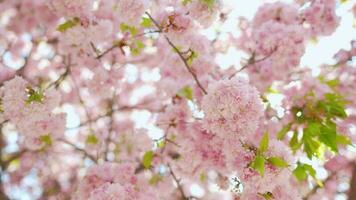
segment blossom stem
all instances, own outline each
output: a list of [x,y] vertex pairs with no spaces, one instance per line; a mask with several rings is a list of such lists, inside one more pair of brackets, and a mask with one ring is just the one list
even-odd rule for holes
[[187,200],[191,199],[190,198],[186,196],[182,187],[180,183],[180,179],[178,179],[178,178],[173,171],[172,168],[169,163],[167,165],[169,169],[170,174],[177,185],[179,191],[181,195],[182,199]]
[[60,141],[72,147],[76,150],[82,153],[91,160],[96,163],[97,163],[97,159],[95,159],[95,157],[89,154],[86,150],[81,148],[70,142],[64,139],[61,139]]
[[[208,94],[206,90],[202,85],[199,80],[197,76],[191,67],[188,63],[187,59],[185,57],[184,59],[183,53],[179,50],[177,46],[173,44],[173,42],[165,35],[163,35],[168,44],[173,48],[175,52],[177,52],[178,55],[183,62],[185,67],[192,76],[198,86],[205,95]],[[162,28],[154,18],[147,12],[146,13],[146,14],[160,31],[162,34]]]

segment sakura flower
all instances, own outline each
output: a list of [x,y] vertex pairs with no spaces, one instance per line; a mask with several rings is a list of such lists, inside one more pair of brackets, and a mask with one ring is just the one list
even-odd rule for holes
[[221,80],[211,84],[208,89],[208,95],[205,96],[202,101],[202,109],[205,115],[204,120],[204,127],[213,133],[223,138],[245,138],[254,133],[258,127],[259,120],[263,114],[263,109],[262,100],[260,99],[258,91],[245,80],[240,78],[236,79],[230,80]]

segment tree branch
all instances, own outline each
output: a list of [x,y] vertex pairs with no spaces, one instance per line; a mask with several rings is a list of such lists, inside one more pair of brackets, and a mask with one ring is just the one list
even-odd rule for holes
[[[183,61],[185,67],[192,76],[198,86],[205,95],[207,94],[207,92],[200,82],[197,76],[193,70],[189,65],[187,60],[180,51],[167,36],[163,34],[163,35],[165,39],[168,43],[177,53],[182,61]],[[162,28],[154,18],[147,12],[146,13],[151,20],[159,30],[162,34]]]
[[352,177],[350,181],[350,185],[348,195],[348,200],[356,200],[356,162],[354,162],[352,166],[353,168]]
[[93,156],[89,154],[86,150],[81,148],[74,144],[64,139],[60,139],[60,141],[72,147],[76,150],[84,154],[84,156],[88,157],[91,160],[96,163],[97,163],[97,159]]
[[[317,184],[303,197],[303,200],[308,200],[312,195],[316,193],[318,189],[322,187],[323,186],[321,186]],[[323,182],[322,180],[322,185],[324,185],[336,175],[336,173],[331,173]]]
[[169,163],[167,165],[169,169],[170,174],[177,185],[177,187],[180,193],[183,200],[189,200],[190,198],[186,196],[182,187],[180,184],[180,178],[179,180],[173,171]]

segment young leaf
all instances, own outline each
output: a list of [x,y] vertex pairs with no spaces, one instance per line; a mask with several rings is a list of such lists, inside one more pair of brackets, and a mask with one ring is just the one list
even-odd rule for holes
[[265,165],[265,160],[262,156],[258,155],[257,155],[254,160],[251,164],[251,167],[260,173],[261,176],[264,176],[265,168],[264,169]]
[[151,167],[152,161],[154,156],[154,152],[152,151],[147,151],[144,155],[142,161],[142,165],[145,166],[143,167],[147,169]]
[[182,0],[182,4],[185,6],[193,1],[191,0]]
[[299,142],[298,139],[298,132],[296,131],[294,131],[293,135],[290,141],[289,140],[289,145],[294,153],[296,151],[301,147],[302,143]]
[[98,143],[98,139],[97,138],[94,134],[91,134],[87,136],[86,141],[87,144],[91,144],[94,145]]
[[185,98],[189,100],[193,100],[193,91],[191,87],[190,86],[186,86],[184,87],[176,94],[180,97]]
[[347,145],[351,145],[352,143],[349,137],[339,134],[336,136],[336,140],[337,144]]
[[67,21],[62,24],[60,24],[57,28],[58,31],[62,32],[62,33],[75,26],[79,24],[80,23],[80,19],[78,18],[74,18],[72,19]]
[[141,22],[140,25],[145,28],[148,28],[153,26],[153,24],[150,18],[146,17],[143,17]]
[[315,180],[316,180],[319,185],[323,185],[316,179],[316,172],[314,168],[310,165],[308,164],[304,164],[299,162],[297,163],[297,167],[293,172],[294,176],[300,181],[303,181],[307,179],[308,175],[308,174]]
[[187,62],[189,66],[191,66],[194,60],[198,57],[198,53],[197,53],[194,51],[190,51],[190,53],[191,53],[187,59]]
[[317,102],[317,109],[318,109],[324,112],[328,118],[332,118],[337,117],[342,118],[346,118],[347,116],[345,109],[345,101],[340,95],[333,93],[328,93],[324,95],[324,99]]
[[199,178],[199,179],[203,184],[207,179],[207,175],[203,172],[201,172]]
[[289,166],[287,162],[281,158],[277,157],[271,157],[267,159],[268,163],[269,163],[276,167],[284,168]]
[[151,178],[149,180],[149,184],[152,185],[158,185],[156,184],[164,178],[160,175],[158,174],[157,174],[153,174]]
[[266,193],[261,194],[263,193],[258,193],[258,195],[259,195],[265,199],[266,200],[271,200],[275,199],[272,193],[270,192],[264,192]]
[[138,32],[138,31],[135,27],[127,25],[128,24],[122,23],[120,25],[120,30],[123,32],[129,32],[132,36],[136,36]]
[[316,178],[316,171],[315,170],[311,165],[307,164],[302,164],[302,165],[306,172],[308,172],[308,174],[314,178]]
[[292,124],[293,123],[289,123],[283,127],[277,134],[277,139],[279,140],[283,140],[286,134],[290,131]]
[[303,141],[304,146],[304,150],[307,154],[307,157],[311,159],[313,156],[317,155],[320,147],[320,142],[309,135],[307,134],[303,134],[302,143]]
[[268,148],[269,142],[269,136],[267,132],[263,135],[263,136],[260,142],[259,147],[259,152],[261,153],[265,152]]
[[336,125],[332,123],[327,124],[329,125],[325,125],[321,127],[321,134],[319,135],[319,139],[320,141],[331,149],[331,151],[336,152],[338,152],[337,141]]
[[303,166],[299,163],[298,163],[297,167],[293,171],[294,176],[296,177],[298,181],[302,181],[306,180],[308,175],[307,174]]
[[40,139],[44,144],[49,146],[52,145],[52,140],[50,136],[51,135],[43,135],[39,137],[41,138]]
[[200,0],[201,2],[207,5],[209,9],[212,9],[214,5],[215,1],[216,0]]
[[2,99],[0,97],[0,113],[3,113],[4,112],[2,104]]
[[311,122],[310,122],[307,127],[307,129],[306,127],[303,131],[305,135],[306,134],[309,136],[316,136],[320,134],[320,125],[319,123]]
[[35,102],[42,103],[44,99],[44,92],[41,90],[35,90],[31,87],[27,88],[27,97],[28,95],[26,102],[27,104]]

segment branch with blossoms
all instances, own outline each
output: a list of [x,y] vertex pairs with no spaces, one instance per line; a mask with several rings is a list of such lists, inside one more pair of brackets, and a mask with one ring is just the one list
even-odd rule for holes
[[272,51],[269,55],[265,56],[262,58],[256,60],[256,58],[254,57],[256,57],[255,53],[252,53],[251,57],[248,59],[246,64],[245,64],[238,70],[227,78],[231,79],[237,75],[237,74],[241,72],[245,69],[251,65],[256,64],[265,60],[271,57],[276,50],[277,52],[277,47],[276,49]]
[[[188,63],[188,59],[184,57],[183,53],[181,52],[177,46],[173,44],[171,40],[165,35],[163,35],[168,44],[171,46],[178,55],[183,62],[185,67],[187,70],[191,75],[195,81],[198,86],[205,95],[207,94],[207,92],[205,88],[202,85],[199,80],[197,76],[191,67]],[[159,30],[159,32],[163,34],[163,32],[162,28],[156,20],[147,12],[145,12],[145,13]]]
[[[104,56],[111,52],[113,50],[117,48],[120,48],[121,51],[123,51],[122,48],[124,46],[126,46],[126,44],[124,40],[119,40],[121,41],[115,41],[113,45],[101,53],[99,53],[99,49],[98,51],[96,47],[95,47],[93,43],[90,43],[95,53],[97,54],[96,59],[100,59]],[[148,34],[156,33],[160,33],[162,31],[160,30],[150,30],[130,37],[129,39],[132,39],[139,38]]]
[[182,200],[189,200],[192,199],[186,196],[182,187],[180,181],[173,171],[172,168],[168,162],[167,167],[168,165],[169,172],[173,179],[176,184],[181,196]]

